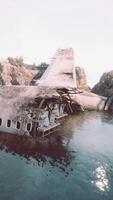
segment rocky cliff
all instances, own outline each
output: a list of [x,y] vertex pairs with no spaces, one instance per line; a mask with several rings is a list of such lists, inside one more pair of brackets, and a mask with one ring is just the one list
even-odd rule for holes
[[34,66],[32,65],[28,65],[24,63],[23,64],[23,59],[21,57],[17,58],[13,58],[9,57],[6,59],[1,59],[0,62],[0,85],[9,85],[7,86],[14,85],[29,85],[34,76],[38,73],[38,69]]
[[97,94],[105,96],[109,96],[113,95],[113,69],[112,71],[106,72],[102,75],[99,82],[92,88],[92,92],[93,92]]

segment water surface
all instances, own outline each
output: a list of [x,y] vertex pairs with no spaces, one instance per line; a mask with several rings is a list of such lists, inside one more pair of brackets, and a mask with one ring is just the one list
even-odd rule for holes
[[13,136],[4,137],[3,135],[0,135],[0,200],[49,200],[56,200],[61,199],[70,200],[74,199],[81,200],[101,200],[99,199],[108,200],[113,200],[113,115],[109,113],[93,112],[87,112],[75,116],[69,117],[61,128],[59,132],[55,133],[52,137],[40,143],[35,144],[35,143],[21,138],[17,138]]

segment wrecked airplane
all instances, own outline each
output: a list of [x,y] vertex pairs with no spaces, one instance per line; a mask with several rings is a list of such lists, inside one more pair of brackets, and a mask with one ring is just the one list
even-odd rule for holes
[[70,114],[74,114],[78,111],[91,110],[108,110],[110,106],[108,106],[108,102],[109,102],[107,97],[99,96],[95,94],[85,90],[79,89],[75,72],[74,57],[73,49],[72,48],[68,49],[59,49],[54,56],[49,66],[41,78],[41,79],[35,82],[35,86],[1,86],[0,89],[0,132],[16,134],[17,135],[26,135],[35,138],[43,138],[53,132],[59,129],[62,120]]

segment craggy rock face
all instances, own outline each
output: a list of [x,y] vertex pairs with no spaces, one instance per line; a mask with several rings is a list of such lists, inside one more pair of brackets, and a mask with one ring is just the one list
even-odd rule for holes
[[113,71],[108,72],[104,73],[100,79],[99,83],[98,83],[93,87],[92,92],[96,93],[97,94],[105,96],[109,96],[113,95]]
[[89,91],[89,88],[87,84],[87,80],[86,76],[85,71],[84,69],[79,67],[75,67],[76,81],[78,90],[79,89]]
[[13,58],[9,57],[8,59],[3,59],[5,60],[1,59],[0,62],[0,85],[5,85],[9,86],[14,85],[30,85],[30,83],[35,75],[38,73],[38,69],[35,67],[34,67],[31,65],[24,64],[22,58]]

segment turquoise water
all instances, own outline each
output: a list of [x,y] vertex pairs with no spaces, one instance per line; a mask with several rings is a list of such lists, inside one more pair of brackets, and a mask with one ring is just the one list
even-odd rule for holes
[[59,131],[50,138],[40,143],[35,144],[31,141],[27,141],[23,138],[18,138],[11,136],[4,137],[4,135],[0,135],[0,200],[49,200],[63,200],[61,199],[70,200],[74,199],[79,200],[113,200],[113,115],[109,113],[91,112],[83,113],[76,116],[69,117]]

